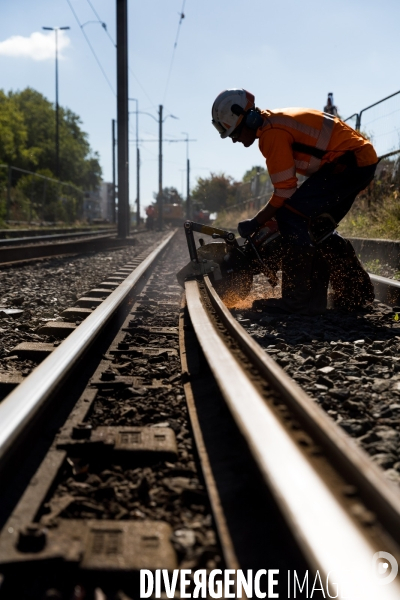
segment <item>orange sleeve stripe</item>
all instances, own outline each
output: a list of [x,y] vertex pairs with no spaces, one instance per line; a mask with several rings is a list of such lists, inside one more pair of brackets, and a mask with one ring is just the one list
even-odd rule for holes
[[272,194],[274,195],[270,198],[269,203],[270,204],[275,207],[279,208],[283,206],[285,199],[276,195],[277,194]]

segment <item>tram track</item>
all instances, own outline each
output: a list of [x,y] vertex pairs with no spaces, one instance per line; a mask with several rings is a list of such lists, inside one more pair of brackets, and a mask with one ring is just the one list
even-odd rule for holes
[[[0,572],[6,577],[0,589],[0,598],[41,598],[55,588],[60,598],[69,598],[79,586],[87,598],[96,598],[96,586],[108,598],[137,597],[139,569],[192,569],[237,568],[290,570],[318,572],[326,579],[328,571],[343,572],[356,554],[358,567],[366,571],[375,552],[386,550],[400,561],[400,510],[398,492],[353,440],[338,426],[292,378],[289,365],[279,353],[290,354],[290,339],[274,354],[276,343],[263,347],[262,337],[275,342],[280,320],[259,322],[265,317],[245,307],[228,310],[222,305],[209,280],[186,282],[186,303],[180,307],[180,294],[174,276],[182,262],[182,241],[175,238],[173,254],[166,246],[155,270],[146,281],[141,277],[148,267],[140,255],[107,279],[71,311],[69,330],[51,321],[40,334],[67,338],[0,405],[0,418],[12,398],[20,398],[20,404],[8,421],[17,424],[12,435],[4,428],[0,431],[5,460],[14,441],[19,443],[18,458],[25,443],[19,433],[29,419],[30,403],[41,394],[43,405],[55,389],[59,404],[65,402],[63,415],[51,420],[49,449],[33,479],[26,475],[28,486],[7,517],[0,538]],[[119,295],[127,295],[129,286],[135,286],[124,314],[110,323],[108,336],[89,357],[89,380],[59,385],[68,372],[63,361],[81,336],[81,349],[90,342],[102,305],[114,304],[120,282]],[[379,598],[398,598],[397,582],[379,589]],[[47,393],[39,390],[44,387],[40,369],[51,372]],[[22,571],[36,583],[29,591],[19,579]],[[93,311],[94,302],[108,286],[107,300]],[[78,326],[74,320],[85,307],[91,314]],[[316,365],[300,356],[304,374]],[[376,591],[366,585],[362,598],[376,598]],[[131,550],[124,554],[119,541],[127,540]],[[330,398],[328,387],[318,392]],[[5,470],[11,486],[14,478]],[[116,548],[108,556],[104,548]],[[380,304],[371,312],[379,314]],[[56,566],[49,575],[48,565]],[[303,354],[308,343],[303,339]]]
[[147,232],[144,230],[133,231],[129,238],[118,238],[115,231],[107,232],[102,231],[98,232],[71,233],[45,236],[36,236],[14,239],[0,240],[0,264],[4,266],[11,266],[24,264],[28,264],[33,261],[56,256],[65,256],[111,249],[116,249],[135,244],[135,239],[137,235]]
[[7,247],[15,245],[27,244],[45,242],[51,242],[74,238],[78,239],[84,237],[90,238],[106,234],[116,235],[116,228],[109,227],[109,228],[100,229],[93,231],[82,231],[71,232],[50,233],[48,234],[40,232],[36,232],[31,235],[17,236],[5,238],[4,239],[0,237],[0,247]]
[[[167,239],[164,254],[159,243],[153,252],[162,253],[162,260],[143,281],[141,275],[147,266],[137,256],[138,267],[131,275],[132,263],[109,278],[109,285],[117,289],[108,296],[106,303],[132,283],[132,277],[140,278],[123,316],[119,314],[105,342],[98,341],[88,362],[92,362],[89,386],[75,370],[74,380],[56,391],[57,402],[61,408],[64,402],[74,409],[55,438],[37,471],[14,508],[3,528],[0,550],[4,583],[0,590],[0,597],[41,598],[55,587],[62,597],[70,597],[80,585],[89,597],[93,597],[95,587],[112,588],[114,594],[123,588],[127,594],[138,582],[132,574],[140,568],[174,567],[188,565],[218,565],[221,559],[200,474],[197,470],[185,415],[185,403],[180,382],[180,369],[178,355],[178,324],[180,292],[176,292],[175,274],[181,258],[176,250],[169,265]],[[48,364],[67,359],[66,347],[73,348],[74,337],[81,336],[88,342],[87,329],[103,307],[99,307],[24,380],[31,401],[42,385],[40,369],[56,383],[57,373],[53,368],[49,374]],[[120,538],[126,550],[97,557],[96,543],[117,544]],[[27,397],[21,392],[23,385],[15,389],[14,396],[20,397],[25,410]],[[51,415],[50,430],[59,429],[61,420]],[[41,438],[49,436],[48,427],[41,418]],[[29,589],[20,581],[21,568],[30,581]],[[13,392],[0,404],[0,410],[13,402]],[[107,530],[117,528],[116,540]],[[16,437],[20,447],[28,442]],[[64,377],[65,369],[59,366],[58,373]],[[93,559],[82,558],[87,550]],[[131,544],[136,544],[136,551],[131,553]],[[37,390],[32,384],[32,377],[37,383]],[[49,574],[49,561],[54,567]],[[152,468],[161,461],[159,468]]]
[[[326,576],[329,571],[345,573],[355,556],[365,561],[364,572],[368,571],[372,557],[383,545],[388,544],[388,535],[397,540],[390,549],[398,556],[400,504],[398,494],[358,448],[279,367],[254,341],[232,317],[219,299],[206,276],[203,294],[194,280],[186,283],[187,302],[194,329],[221,391],[239,428],[275,498],[311,567]],[[250,366],[236,351],[232,352],[232,341],[224,341],[226,327],[250,362]],[[362,598],[376,598],[376,590],[363,589]],[[223,322],[223,334],[220,324],[213,323],[213,310]],[[386,590],[389,597],[396,597],[398,590]],[[256,366],[257,372],[256,378],[252,372]],[[212,310],[206,308],[211,301]],[[267,389],[260,384],[259,376]]]

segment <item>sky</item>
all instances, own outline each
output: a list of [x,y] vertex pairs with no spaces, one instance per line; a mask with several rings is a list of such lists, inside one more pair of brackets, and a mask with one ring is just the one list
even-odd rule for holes
[[[139,137],[141,157],[141,206],[149,205],[158,187],[158,106],[165,106],[163,186],[173,186],[186,196],[186,159],[187,145],[183,140],[189,135],[190,183],[194,188],[197,178],[221,171],[239,181],[253,165],[265,165],[256,143],[249,149],[222,139],[211,124],[211,106],[218,93],[227,88],[242,87],[254,93],[259,108],[302,106],[323,110],[328,92],[333,92],[342,119],[400,89],[398,62],[400,47],[398,24],[400,20],[400,2],[396,0],[337,0],[333,3],[319,0],[254,0],[250,3],[237,0],[128,0],[129,64],[129,97],[138,99],[139,110],[147,114],[139,114]],[[104,180],[112,181],[111,121],[116,118],[116,99],[115,0],[0,0],[0,86],[5,92],[21,90],[30,86],[55,102],[54,33],[41,30],[43,26],[58,27],[69,26],[70,30],[59,33],[59,103],[79,115],[92,148],[99,153]],[[134,204],[136,196],[136,115],[130,114],[130,204]],[[130,110],[135,112],[136,102],[130,101]],[[93,55],[84,33],[98,58]]]

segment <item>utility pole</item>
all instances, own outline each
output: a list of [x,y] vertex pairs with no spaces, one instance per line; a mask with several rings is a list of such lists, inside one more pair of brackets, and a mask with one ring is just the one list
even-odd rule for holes
[[190,190],[190,161],[188,157],[187,160],[187,196],[186,215],[187,219],[191,220],[191,211]]
[[136,189],[137,193],[136,202],[137,207],[136,208],[136,218],[137,226],[141,225],[140,224],[140,161],[139,138],[139,103],[138,99],[134,98],[128,98],[128,100],[135,101],[136,105],[136,112],[135,110],[136,116],[136,175],[137,173],[136,182]]
[[128,127],[128,35],[127,0],[116,0],[117,57],[117,116],[118,170],[118,236],[125,239],[129,234],[129,150]]
[[186,206],[186,218],[190,220],[191,218],[191,213],[190,190],[190,171],[189,148],[189,134],[186,132],[182,132],[183,135],[186,135],[186,149],[187,179],[187,183]]
[[115,119],[112,119],[112,198],[111,217],[112,223],[115,224],[116,222],[116,183],[115,162],[116,164],[115,155],[115,148],[116,144],[115,135]]
[[58,33],[57,29],[55,29],[55,49],[56,53],[55,70],[56,94],[56,177],[58,178],[60,177],[59,154],[59,113],[58,90]]
[[56,154],[55,175],[59,180],[60,174],[59,147],[59,113],[58,90],[58,30],[68,30],[70,29],[69,25],[64,27],[42,27],[43,30],[55,31],[55,84],[56,88],[55,92],[56,124],[55,140]]
[[138,138],[137,141],[136,155],[137,163],[137,227],[141,226],[140,225],[140,150],[138,146]]
[[139,137],[139,103],[137,99],[136,102],[136,160],[136,167],[137,175],[136,179],[137,195],[136,201],[137,205],[136,209],[137,209],[136,225],[138,229],[140,225],[140,158],[139,141],[138,143]]
[[[159,115],[158,119],[159,129],[159,167],[158,190],[157,198],[158,224],[159,229],[162,230],[163,226],[163,192],[162,173],[163,151],[162,153],[163,131],[162,126],[164,121],[169,117],[175,119],[179,118],[171,114],[170,114],[163,118],[163,106],[159,104]],[[138,210],[139,212],[140,204],[139,172],[140,160],[138,130],[138,122],[137,120],[136,136],[138,172],[137,176],[138,188],[137,192],[138,194]],[[157,118],[150,113],[140,111],[140,114],[145,114],[157,121]],[[168,140],[171,141],[184,141],[182,140]],[[138,105],[136,113],[139,114]],[[134,100],[138,103],[136,99],[130,98]]]
[[163,120],[162,116],[163,112],[163,107],[161,104],[159,107],[159,185],[158,200],[157,204],[158,208],[158,225],[160,232],[163,228],[163,204],[162,199],[163,199],[162,176],[162,126]]

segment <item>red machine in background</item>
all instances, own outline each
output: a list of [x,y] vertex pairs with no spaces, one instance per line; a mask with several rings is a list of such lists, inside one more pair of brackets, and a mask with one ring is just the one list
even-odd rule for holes
[[[169,223],[173,225],[180,225],[184,222],[185,218],[184,212],[182,204],[176,203],[163,203],[163,223]],[[158,213],[158,209],[157,205],[152,204],[146,208],[146,216],[147,214],[146,227],[148,229],[153,229],[157,225]]]
[[198,204],[194,204],[192,217],[193,221],[198,223],[205,224],[209,224],[210,222],[210,212],[201,207],[202,206]]

